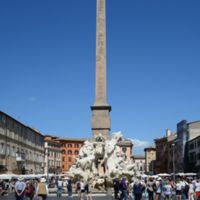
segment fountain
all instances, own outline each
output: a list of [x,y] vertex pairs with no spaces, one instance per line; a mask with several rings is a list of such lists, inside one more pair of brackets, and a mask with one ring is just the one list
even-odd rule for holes
[[127,160],[125,152],[121,151],[120,146],[119,148],[118,143],[124,140],[123,136],[121,132],[117,132],[112,134],[109,138],[105,138],[100,134],[95,137],[85,141],[84,146],[81,148],[79,156],[75,163],[70,169],[69,173],[73,178],[78,179],[82,179],[87,182],[91,183],[95,188],[101,189],[106,186],[112,185],[112,180],[115,178],[119,178],[125,176],[129,179],[135,175],[134,169],[135,165],[132,160]]

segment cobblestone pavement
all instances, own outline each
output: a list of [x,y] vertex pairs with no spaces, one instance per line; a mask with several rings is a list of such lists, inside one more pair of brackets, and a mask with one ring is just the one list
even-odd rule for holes
[[[106,196],[107,195],[102,194],[93,194],[92,196],[92,200],[109,200],[114,199]],[[59,198],[54,195],[53,196],[51,195],[52,196],[48,196],[47,200],[68,200],[68,199],[65,194],[63,197]],[[2,197],[3,196],[0,196],[0,200],[15,200],[14,194],[10,194],[10,195]],[[76,194],[75,197],[74,195],[72,199],[69,200],[79,200],[79,199]],[[26,198],[23,199],[26,200]],[[86,198],[84,199],[86,200]]]

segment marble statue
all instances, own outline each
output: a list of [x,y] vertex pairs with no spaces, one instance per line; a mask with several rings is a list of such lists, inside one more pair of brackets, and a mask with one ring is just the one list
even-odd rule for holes
[[86,141],[80,151],[80,154],[74,165],[71,167],[69,172],[72,177],[81,178],[88,182],[92,182],[90,183],[97,188],[99,188],[107,182],[108,183],[113,181],[111,179],[124,176],[134,177],[135,165],[132,160],[126,160],[126,156],[124,152],[120,148],[118,144],[119,142],[124,140],[123,136],[121,132],[117,132],[112,134],[109,138],[105,138],[100,134],[94,138]]

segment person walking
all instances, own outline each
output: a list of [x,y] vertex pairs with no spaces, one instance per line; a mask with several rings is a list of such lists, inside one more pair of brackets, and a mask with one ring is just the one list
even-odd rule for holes
[[24,179],[22,176],[19,176],[18,180],[15,184],[15,196],[16,200],[23,200],[24,199],[24,195],[26,186],[26,182],[25,184]]

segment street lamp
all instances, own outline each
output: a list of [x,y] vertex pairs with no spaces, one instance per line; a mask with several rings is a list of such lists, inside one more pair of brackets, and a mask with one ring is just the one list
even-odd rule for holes
[[173,157],[173,180],[175,183],[175,143],[172,143]]

